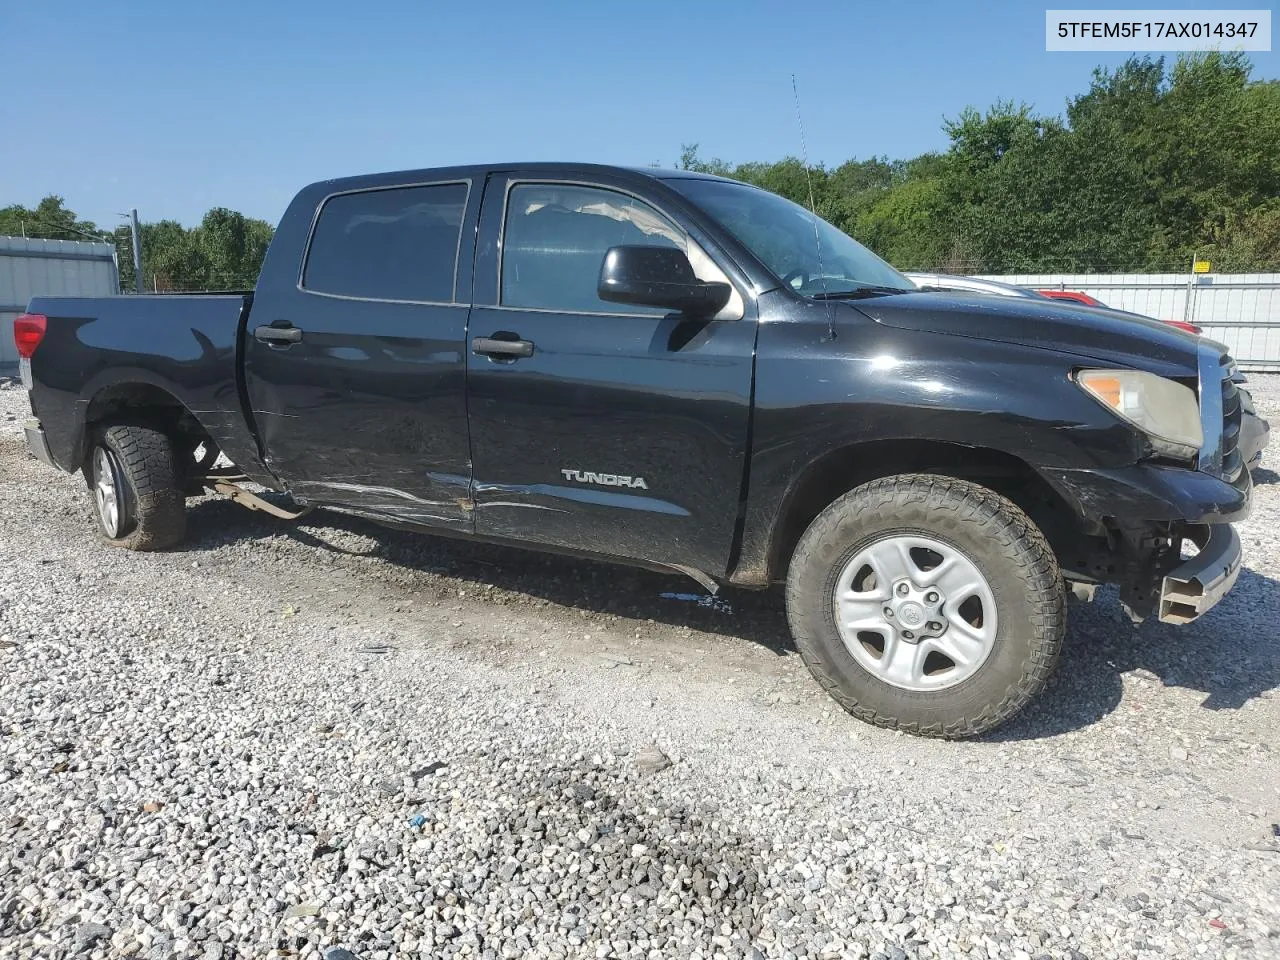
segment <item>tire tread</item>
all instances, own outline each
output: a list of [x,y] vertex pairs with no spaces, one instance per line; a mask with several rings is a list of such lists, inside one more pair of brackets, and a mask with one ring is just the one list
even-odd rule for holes
[[[186,530],[185,498],[182,491],[181,475],[170,438],[164,433],[148,425],[137,423],[118,423],[101,427],[96,434],[95,446],[106,445],[116,456],[128,485],[132,488],[135,526],[127,535],[107,542],[135,551],[156,551],[177,545],[184,539]],[[87,462],[85,470],[86,479],[91,483],[91,468]]]

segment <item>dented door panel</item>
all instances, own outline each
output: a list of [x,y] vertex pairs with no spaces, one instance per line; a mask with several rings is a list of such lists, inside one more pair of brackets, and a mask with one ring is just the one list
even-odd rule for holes
[[285,348],[265,345],[248,336],[247,379],[252,410],[269,468],[297,499],[308,502],[335,503],[416,523],[471,528],[471,513],[464,508],[470,481],[465,398],[465,307],[354,302],[320,297],[308,297],[281,311],[304,330],[304,340]]
[[[333,505],[401,522],[471,533],[474,527],[470,499],[471,468],[466,409],[466,347],[471,256],[479,198],[464,170],[437,183],[403,183],[393,176],[372,177],[367,189],[333,193],[331,183],[316,184],[299,194],[284,218],[268,256],[248,327],[243,333],[246,392],[266,463],[281,485],[303,502]],[[336,279],[307,273],[306,262],[327,202],[356,195],[375,197],[372,210],[349,214],[344,231],[394,227],[401,218],[407,222],[402,241],[396,233],[368,264],[374,278],[355,296],[324,292],[343,289]],[[452,277],[438,293],[421,296],[376,284],[384,259],[391,259],[400,278],[410,282],[428,267],[417,244],[441,236],[429,205],[415,194],[402,211],[379,209],[376,199],[391,192],[406,196],[425,187],[447,186],[464,197],[456,254],[444,241],[438,246],[456,257]],[[279,339],[275,332],[297,330],[292,338]],[[343,259],[328,256],[328,270]],[[420,212],[427,225],[411,222]]]

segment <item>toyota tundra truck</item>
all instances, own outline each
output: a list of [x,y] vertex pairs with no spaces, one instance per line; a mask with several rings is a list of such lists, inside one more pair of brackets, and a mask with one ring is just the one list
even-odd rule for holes
[[318,506],[420,531],[648,566],[689,576],[708,589],[782,586],[794,645],[818,681],[849,713],[875,724],[939,738],[978,735],[1015,715],[1041,690],[1059,658],[1069,596],[1114,583],[1130,615],[1182,625],[1203,615],[1229,592],[1241,567],[1241,544],[1231,524],[1247,516],[1252,484],[1239,450],[1241,400],[1224,347],[1161,323],[1060,302],[920,291],[901,273],[807,209],[747,184],[700,174],[575,164],[518,164],[419,170],[319,182],[300,191],[281,220],[252,293],[34,299],[14,327],[32,412],[25,438],[40,461],[84,476],[99,535],[133,551],[176,548],[184,538],[186,499],[214,492],[286,517]]

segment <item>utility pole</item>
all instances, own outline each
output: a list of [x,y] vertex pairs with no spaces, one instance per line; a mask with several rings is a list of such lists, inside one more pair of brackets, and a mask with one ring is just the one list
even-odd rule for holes
[[139,294],[144,293],[143,280],[143,266],[141,252],[141,237],[137,209],[130,209],[130,221],[135,279],[135,290]]

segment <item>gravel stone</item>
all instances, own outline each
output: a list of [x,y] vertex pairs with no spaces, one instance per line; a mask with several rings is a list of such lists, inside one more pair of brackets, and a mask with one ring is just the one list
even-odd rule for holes
[[[87,518],[83,479],[53,472],[25,454],[19,427],[29,412],[24,391],[0,388],[0,923],[0,955],[7,960],[274,956],[313,960],[536,957],[1003,960],[1178,957],[1263,958],[1280,956],[1280,862],[1271,825],[1280,823],[1280,658],[1280,475],[1274,450],[1257,474],[1254,515],[1240,527],[1246,563],[1233,594],[1190,627],[1130,626],[1112,589],[1075,605],[1058,675],[1025,714],[990,736],[963,744],[918,740],[858,724],[826,698],[798,661],[777,594],[734,593],[723,609],[663,599],[692,588],[660,574],[397,532],[321,511],[292,526],[211,497],[189,502],[190,541],[173,552],[131,555],[99,543]],[[1280,424],[1280,377],[1254,376],[1250,387],[1263,414]],[[626,669],[599,669],[603,649]]]
[[75,932],[75,948],[77,952],[83,952],[96,946],[97,941],[110,938],[112,932],[110,928],[100,923],[87,922],[77,925]]
[[644,774],[653,775],[669,768],[672,764],[669,758],[655,745],[650,745],[638,752],[635,761],[637,769]]

